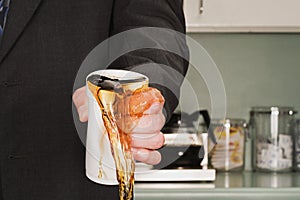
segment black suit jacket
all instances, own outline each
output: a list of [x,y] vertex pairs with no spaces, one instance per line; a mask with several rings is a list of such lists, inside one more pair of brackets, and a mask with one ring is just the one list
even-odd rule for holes
[[[184,19],[181,0],[38,0],[11,0],[11,4],[0,50],[0,171],[0,200],[39,200],[70,199],[74,200],[85,199],[118,199],[118,187],[94,184],[85,177],[85,149],[80,140],[74,127],[71,110],[71,99],[73,83],[77,71],[85,56],[98,44],[112,35],[134,27],[150,26],[165,27],[185,33]],[[118,66],[128,66],[134,64],[152,61],[162,63],[171,66],[182,74],[186,73],[187,63],[183,60],[172,54],[164,52],[159,57],[157,51],[148,50],[134,53],[116,61]],[[176,106],[176,100],[170,100],[166,105],[167,112],[171,112]],[[163,88],[161,89],[167,100],[175,96]]]

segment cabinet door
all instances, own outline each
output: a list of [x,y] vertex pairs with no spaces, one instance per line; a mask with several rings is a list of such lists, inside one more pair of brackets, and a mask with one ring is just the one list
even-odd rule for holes
[[184,7],[187,25],[187,30],[190,32],[300,32],[300,0],[184,0]]

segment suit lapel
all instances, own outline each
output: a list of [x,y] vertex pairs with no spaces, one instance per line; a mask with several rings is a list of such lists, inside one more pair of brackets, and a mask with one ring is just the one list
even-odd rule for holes
[[19,38],[27,24],[30,20],[38,6],[42,0],[11,0],[8,16],[7,21],[5,26],[5,30],[3,35],[1,48],[0,51],[0,62],[3,62],[2,61],[13,46],[18,38]]

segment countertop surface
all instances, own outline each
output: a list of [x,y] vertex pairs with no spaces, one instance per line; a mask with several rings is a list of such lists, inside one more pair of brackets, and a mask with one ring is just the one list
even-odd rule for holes
[[270,199],[275,200],[281,200],[285,198],[289,200],[300,200],[300,172],[284,173],[269,173],[247,172],[237,172],[225,173],[217,172],[216,180],[212,182],[137,182],[135,185],[135,199],[139,200],[170,199],[174,200],[181,199],[218,199],[226,200],[245,199],[266,200]]

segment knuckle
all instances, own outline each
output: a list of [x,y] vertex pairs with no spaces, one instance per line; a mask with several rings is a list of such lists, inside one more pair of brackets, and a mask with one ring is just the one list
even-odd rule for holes
[[158,149],[162,147],[164,143],[164,138],[163,134],[160,133],[160,135],[159,133],[155,142],[154,147],[156,149]]
[[161,159],[161,155],[158,151],[154,151],[152,152],[152,156],[151,163],[149,164],[155,165],[160,163]]
[[85,106],[81,106],[77,108],[78,113],[80,120],[83,119],[83,120],[87,117],[88,111],[87,107]]
[[78,88],[73,94],[72,99],[75,105],[75,106],[79,106],[80,104],[80,98],[82,94],[82,93]]
[[152,129],[153,127],[153,132],[159,132],[162,128],[163,127],[165,122],[164,117],[163,115],[157,115],[156,117],[155,115],[155,120],[153,120]]
[[165,122],[165,118],[163,114],[161,113],[159,116],[160,119],[159,122],[160,129],[164,126]]
[[78,95],[76,90],[73,94],[72,99],[75,105],[77,106],[77,103]]

